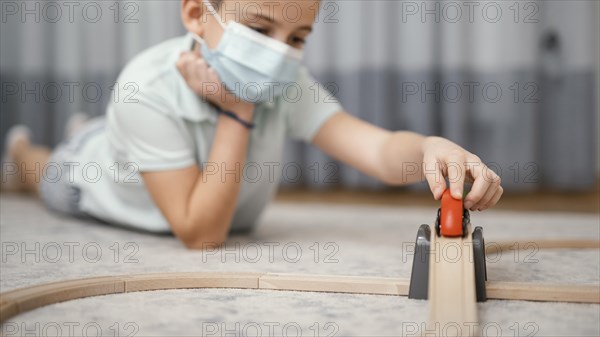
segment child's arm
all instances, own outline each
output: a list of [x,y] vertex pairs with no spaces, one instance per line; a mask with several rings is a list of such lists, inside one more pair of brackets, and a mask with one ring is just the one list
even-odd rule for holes
[[[141,173],[145,184],[155,202],[165,216],[175,234],[188,248],[199,249],[221,244],[225,241],[235,209],[240,188],[240,173],[222,175],[221,170],[241,169],[245,162],[250,131],[240,123],[224,115],[220,115],[206,167],[210,166],[210,174],[206,174],[196,165],[178,170]],[[227,97],[228,93],[222,96],[221,87],[217,90],[201,85],[208,83],[219,83],[215,73],[209,70],[205,62],[193,53],[185,53],[177,64],[191,89],[226,110],[234,112],[241,118],[248,121],[252,120],[254,105],[233,99],[221,103],[221,97]],[[202,90],[210,90],[209,94]]]
[[332,156],[348,164],[369,175],[389,184],[398,185],[427,180],[435,199],[439,199],[446,187],[445,177],[449,178],[452,195],[456,198],[462,198],[464,181],[473,182],[471,190],[465,198],[465,207],[474,210],[483,210],[496,204],[503,192],[498,175],[486,167],[478,157],[446,139],[438,137],[427,137],[411,132],[403,131],[391,132],[370,124],[345,113],[338,113],[329,119],[317,133],[313,140],[313,144]]

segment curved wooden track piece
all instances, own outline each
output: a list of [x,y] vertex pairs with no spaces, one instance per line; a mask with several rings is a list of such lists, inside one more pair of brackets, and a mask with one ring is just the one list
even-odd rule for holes
[[[166,273],[96,277],[84,279],[63,281],[33,286],[0,293],[0,323],[18,314],[51,304],[76,299],[102,295],[154,290],[212,288],[259,289],[384,295],[408,296],[409,280],[392,278],[345,276],[279,274],[275,273],[249,273],[198,272],[200,273]],[[486,285],[488,299],[519,300],[588,303],[600,304],[600,288],[598,284],[579,285],[573,284],[542,284],[488,281]],[[534,240],[528,241],[502,242],[487,247],[492,252],[520,249],[532,249],[527,246],[533,244],[538,248],[546,249],[561,248],[583,249],[587,248],[600,249],[600,240]]]
[[[0,322],[4,322],[13,316],[50,304],[93,296],[152,290],[211,288],[263,289],[278,290],[325,292],[404,296],[408,294],[409,280],[392,278],[345,276],[278,274],[268,273],[235,273],[202,272],[198,273],[168,273],[97,277],[38,285],[6,292],[0,294]],[[594,303],[600,303],[600,290],[597,284],[591,285],[562,285],[552,284],[546,285],[523,283],[487,282],[488,299],[500,299]]]

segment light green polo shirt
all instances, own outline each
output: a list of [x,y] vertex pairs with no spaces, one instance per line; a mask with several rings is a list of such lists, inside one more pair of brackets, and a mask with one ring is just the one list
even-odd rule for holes
[[[220,167],[221,163],[206,163],[211,149],[218,119],[215,109],[191,90],[175,66],[180,52],[190,50],[192,39],[190,34],[166,41],[139,54],[124,69],[116,82],[120,92],[115,92],[106,112],[105,128],[91,136],[77,153],[78,164],[73,181],[81,190],[80,209],[96,217],[113,223],[156,232],[170,231],[170,226],[146,190],[139,172],[172,170],[197,165],[204,169],[204,174],[224,174],[234,168]],[[282,159],[286,137],[310,142],[318,130],[329,117],[342,110],[338,102],[302,68],[296,85],[288,89],[287,96],[278,98],[275,102],[258,104],[254,116],[255,128],[251,130],[246,162],[240,177],[241,187],[231,229],[246,229],[255,225],[262,211],[275,194],[284,166]],[[91,168],[83,169],[86,163],[95,163],[94,167],[101,167],[102,174],[98,177]]]

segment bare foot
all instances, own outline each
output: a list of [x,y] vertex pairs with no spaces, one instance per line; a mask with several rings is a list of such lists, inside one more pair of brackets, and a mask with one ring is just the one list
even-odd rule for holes
[[27,127],[23,125],[17,125],[8,130],[5,140],[5,146],[4,157],[2,160],[2,165],[0,185],[3,191],[18,191],[21,189],[22,185],[19,172],[19,160],[20,154],[31,146],[31,130]]

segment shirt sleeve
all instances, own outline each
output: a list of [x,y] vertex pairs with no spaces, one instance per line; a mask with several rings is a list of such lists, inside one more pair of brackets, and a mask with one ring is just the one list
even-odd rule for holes
[[[285,105],[287,105],[287,134],[290,138],[307,142],[311,142],[317,132],[326,121],[329,118],[338,112],[342,111],[343,108],[333,94],[311,76],[306,68],[302,66],[295,86],[291,86],[284,94],[282,98]],[[290,88],[296,87],[296,91]],[[297,91],[298,95],[295,95]]]
[[183,121],[174,114],[166,111],[174,108],[161,101],[158,94],[153,95],[137,93],[136,102],[120,102],[112,105],[112,111],[109,111],[109,134],[114,148],[126,161],[135,163],[140,171],[156,171],[178,169],[191,166],[195,164],[194,146]]

